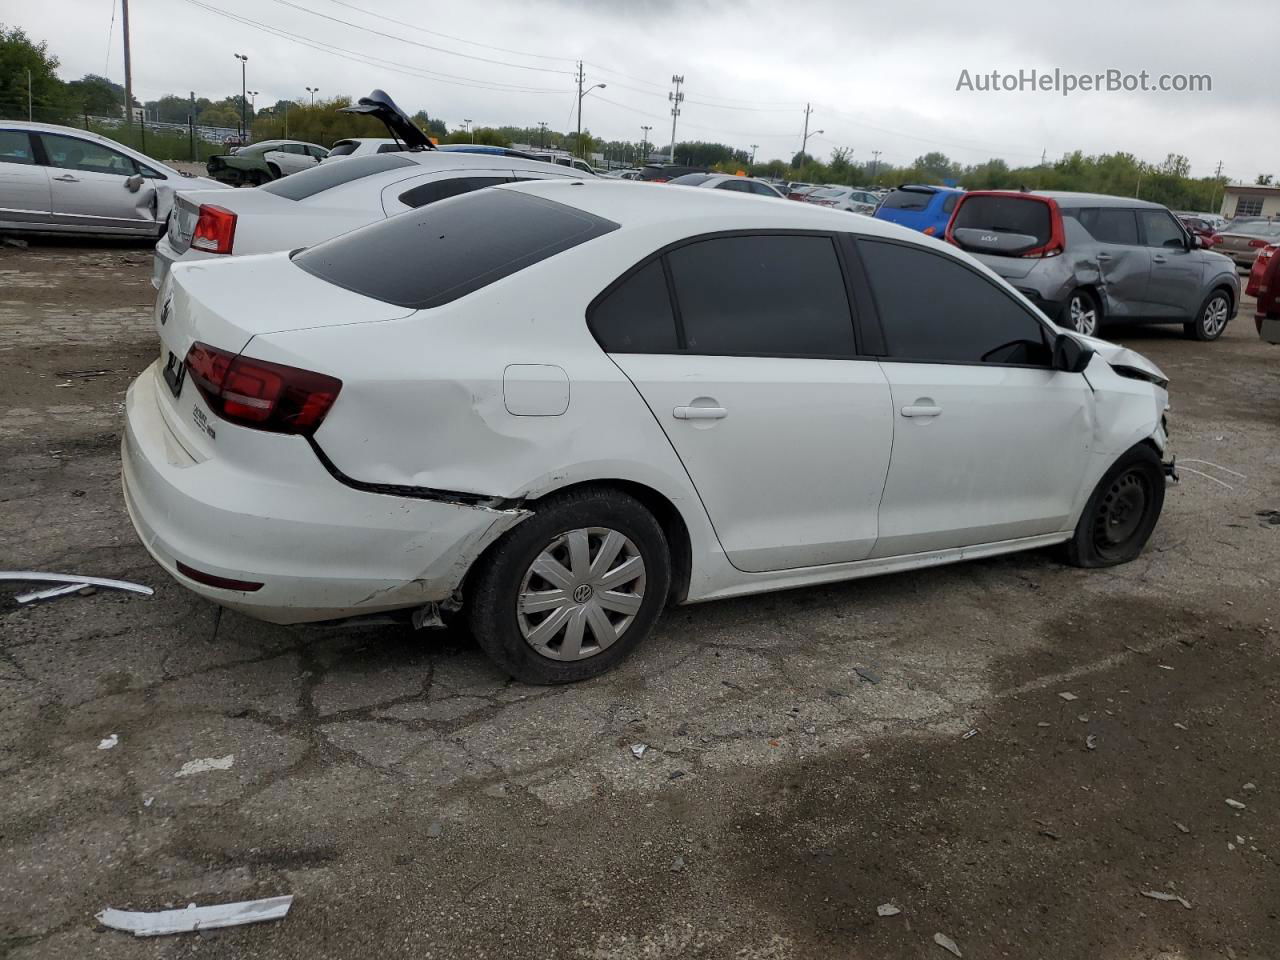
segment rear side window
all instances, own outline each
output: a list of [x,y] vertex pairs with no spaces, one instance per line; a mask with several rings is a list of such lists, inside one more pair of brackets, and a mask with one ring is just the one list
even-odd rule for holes
[[[1017,245],[1019,249],[1045,246],[1050,241],[1052,230],[1051,211],[1049,205],[1041,200],[1019,196],[977,196],[968,196],[960,206],[952,225],[953,231],[972,229],[995,235],[1025,237],[1030,239]],[[967,249],[983,249],[982,243],[966,243],[963,235],[956,234],[956,240]]]
[[602,348],[608,353],[674,353],[679,349],[674,317],[661,259],[656,259],[628,277],[594,305],[589,315],[589,326]]
[[393,154],[352,157],[342,164],[323,164],[269,183],[256,189],[290,200],[300,201],[340,185],[397,168],[412,168],[415,164],[409,159]]
[[934,195],[934,191],[924,191],[904,190],[898,189],[887,195],[881,205],[883,209],[925,210]]
[[856,354],[852,320],[843,274],[833,241],[825,236],[771,235],[712,238],[678,247],[667,254],[687,352],[708,355],[741,355],[849,357]]
[[438,201],[470,192],[486,187],[511,182],[511,178],[506,176],[472,176],[438,180],[420,185],[409,190],[399,196],[400,202],[415,208],[422,207]]
[[722,181],[717,187],[718,189],[735,191],[747,193],[751,192],[750,186],[743,180],[734,179]]
[[953,258],[902,244],[863,240],[857,244],[874,294],[886,340],[888,359],[932,362],[1009,364],[1047,366],[1051,358],[1043,326],[1005,291]]
[[1080,223],[1097,240],[1105,243],[1134,246],[1138,244],[1138,236],[1135,212],[1126,208],[1103,208],[1086,208],[1081,210],[1078,217]]
[[[402,214],[314,246],[295,256],[293,262],[317,278],[368,297],[414,310],[441,306],[555,255],[619,228],[617,223],[556,202],[510,190],[482,190]],[[396,159],[393,154],[369,159]],[[347,164],[329,165],[340,169]]]
[[694,173],[676,177],[668,182],[674,185],[679,185],[696,186],[710,179],[711,174]]

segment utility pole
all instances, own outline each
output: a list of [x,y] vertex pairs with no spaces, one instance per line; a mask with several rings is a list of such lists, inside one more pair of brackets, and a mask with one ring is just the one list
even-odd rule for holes
[[751,144],[751,158],[748,166],[754,166],[756,152],[758,148],[758,144]]
[[683,75],[672,75],[672,82],[675,87],[675,92],[669,92],[669,100],[671,104],[672,122],[672,131],[668,162],[674,164],[674,153],[676,142],[676,132],[677,120],[680,113],[680,104],[684,99],[684,95],[680,88],[684,81]]
[[188,120],[189,132],[189,159],[194,162],[196,158],[194,143],[194,128],[196,116],[195,99],[194,91],[190,91],[190,107]]
[[803,157],[809,136],[808,130],[809,126],[809,121],[812,110],[810,104],[806,103],[805,111],[804,130],[802,137],[802,145],[800,153]]
[[584,97],[596,88],[606,88],[606,83],[598,83],[584,90],[583,86],[585,79],[582,61],[579,61],[576,79],[578,86],[577,115],[577,134],[575,140],[575,151],[585,159],[586,153],[582,148],[582,102]]
[[875,184],[878,170],[878,159],[882,152],[883,151],[876,150],[871,151],[873,155],[872,174],[872,178],[873,184]]
[[472,121],[465,117],[463,121],[466,126],[466,131],[470,134],[471,142],[474,143],[474,133],[471,127]]
[[33,84],[32,71],[28,68],[28,119],[30,123],[33,119]]
[[640,165],[643,165],[647,158],[648,154],[647,148],[649,131],[650,132],[653,125],[641,125],[642,133]]
[[539,145],[540,149],[545,149],[545,136],[547,128],[547,122],[539,122],[538,125],[540,134],[539,141]]
[[131,128],[133,116],[132,111],[132,78],[130,32],[129,25],[128,0],[121,0],[123,45],[124,45],[125,102],[126,130]]
[[241,119],[240,138],[242,142],[245,138],[247,97],[246,96],[246,77],[247,55],[235,53],[235,57],[241,62],[242,68],[242,87],[241,110]]

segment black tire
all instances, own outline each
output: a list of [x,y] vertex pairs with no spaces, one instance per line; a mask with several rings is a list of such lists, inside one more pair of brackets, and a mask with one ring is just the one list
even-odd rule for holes
[[[660,524],[640,502],[625,493],[607,488],[585,488],[549,498],[538,506],[535,514],[503,536],[482,558],[466,591],[466,610],[471,631],[481,648],[505,671],[520,681],[535,684],[561,684],[589,678],[607,671],[627,656],[651,631],[661,613],[669,593],[671,576],[670,550]],[[615,531],[627,539],[642,562],[644,582],[639,608],[614,641],[582,659],[558,660],[537,651],[522,631],[519,599],[524,588],[535,560],[570,532],[591,528]],[[579,603],[595,602],[589,589]],[[569,641],[567,629],[560,645]]]
[[1165,495],[1165,478],[1160,456],[1149,446],[1142,442],[1124,453],[1100,480],[1085,506],[1072,539],[1066,545],[1067,561],[1073,565],[1088,568],[1111,566],[1129,562],[1141,553],[1161,514]]
[[267,182],[268,180],[281,179],[281,172],[278,166],[272,163],[267,164],[270,177],[263,177],[261,182]]
[[1201,341],[1213,341],[1221,336],[1230,320],[1232,297],[1225,289],[1217,288],[1210,293],[1200,307],[1195,320],[1184,324],[1184,334],[1189,338]]
[[[1085,288],[1076,288],[1068,298],[1063,308],[1062,325],[1078,333],[1089,336],[1098,336],[1102,328],[1103,316],[1101,306],[1096,296]],[[1079,321],[1079,317],[1093,317],[1091,328],[1085,329]]]

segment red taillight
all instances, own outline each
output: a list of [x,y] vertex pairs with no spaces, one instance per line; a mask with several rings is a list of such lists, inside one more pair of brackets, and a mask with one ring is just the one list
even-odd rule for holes
[[209,204],[199,206],[197,222],[192,235],[190,246],[195,249],[210,253],[221,254],[231,254],[234,240],[237,218],[237,214],[220,206]]
[[1213,246],[1221,242],[1222,242],[1222,237],[1218,234],[1214,233],[1209,236],[1206,241],[1209,246]]
[[196,341],[190,349],[185,362],[192,381],[215,413],[230,422],[272,432],[310,436],[319,428],[341,389],[341,381],[330,376],[280,364],[235,355]]

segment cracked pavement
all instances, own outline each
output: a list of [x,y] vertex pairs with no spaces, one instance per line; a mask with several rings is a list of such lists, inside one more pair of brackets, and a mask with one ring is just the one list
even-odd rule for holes
[[[0,252],[0,549],[4,566],[136,579],[157,588],[151,599],[99,591],[19,608],[0,590],[0,954],[12,957],[396,957],[755,958],[939,956],[933,933],[954,937],[967,956],[1268,957],[1279,940],[1278,894],[1276,589],[1280,528],[1258,513],[1280,507],[1280,352],[1258,342],[1247,314],[1215,345],[1184,341],[1173,327],[1113,334],[1160,363],[1173,380],[1172,438],[1181,463],[1200,471],[1169,491],[1164,517],[1140,560],[1112,571],[1075,571],[1045,551],[833,586],[669,610],[652,638],[613,674],[566,688],[525,687],[499,674],[462,632],[274,627],[216,609],[168,580],[136,541],[119,496],[119,409],[126,384],[154,357],[146,249],[43,244]],[[288,894],[297,899],[283,922],[142,941],[97,926],[102,907],[146,910]],[[1195,909],[1140,898],[1138,888],[1178,891]],[[903,913],[876,917],[887,901]]]

